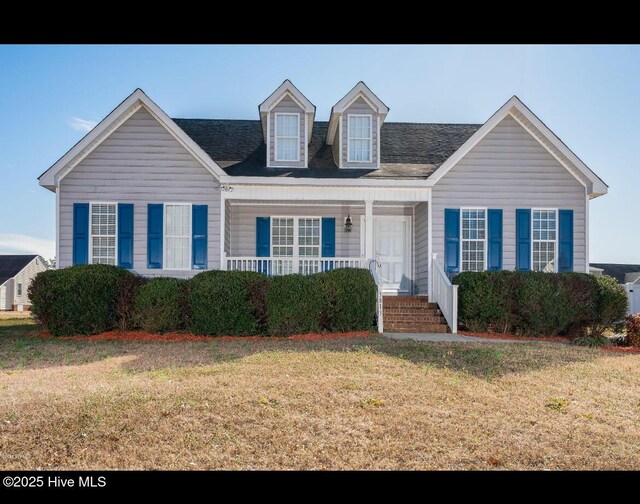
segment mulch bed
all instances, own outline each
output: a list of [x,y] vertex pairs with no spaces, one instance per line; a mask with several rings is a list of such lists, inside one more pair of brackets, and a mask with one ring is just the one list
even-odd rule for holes
[[631,346],[624,347],[622,346],[608,346],[606,347],[602,347],[602,350],[609,352],[628,354],[640,354],[640,348]]
[[510,334],[506,334],[490,332],[485,333],[465,331],[457,331],[462,335],[466,336],[490,339],[499,339],[521,341],[535,341],[566,342],[571,342],[571,339],[566,337],[533,337],[515,336]]
[[[205,341],[212,341],[216,340],[229,341],[246,341],[270,339],[285,340],[325,340],[347,338],[359,338],[373,336],[375,333],[364,331],[336,333],[321,333],[301,334],[284,337],[252,336],[210,336],[198,335],[187,333],[175,333],[155,334],[142,331],[109,331],[100,334],[89,336],[84,335],[59,337],[55,339],[63,340],[106,341],[143,341],[166,342]],[[41,331],[38,336],[44,338],[54,338],[47,331]]]

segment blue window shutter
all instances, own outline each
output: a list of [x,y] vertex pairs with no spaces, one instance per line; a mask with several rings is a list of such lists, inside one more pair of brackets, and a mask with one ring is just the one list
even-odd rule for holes
[[502,270],[502,252],[503,230],[503,213],[502,209],[489,209],[487,215],[488,239],[488,251],[487,266],[488,270]]
[[336,242],[335,218],[330,218],[322,217],[322,248],[321,253],[322,257],[335,257],[335,240]]
[[516,209],[516,270],[521,271],[527,271],[531,270],[531,209]]
[[82,264],[88,264],[89,240],[89,203],[73,203],[73,240],[72,261],[73,265]]
[[558,258],[558,272],[569,272],[573,271],[573,210],[559,210],[558,222],[559,226],[559,234],[558,239],[559,243]]
[[256,217],[256,257],[270,257],[270,217]]
[[162,269],[163,265],[163,204],[148,204],[147,240],[147,265],[149,269]]
[[460,272],[460,209],[445,209],[445,271],[449,273]]
[[118,266],[122,268],[133,269],[133,238],[134,228],[133,224],[134,218],[134,204],[119,203],[117,211],[118,225],[117,245],[118,247]]
[[193,269],[207,269],[207,250],[208,228],[208,205],[192,205],[192,265]]

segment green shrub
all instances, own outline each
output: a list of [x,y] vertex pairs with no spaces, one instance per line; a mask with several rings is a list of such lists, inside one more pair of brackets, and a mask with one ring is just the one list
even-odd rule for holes
[[323,329],[336,332],[347,331],[371,330],[374,325],[376,310],[376,286],[372,276],[367,269],[342,268],[325,273],[318,274],[322,286],[325,299],[324,305],[325,309],[321,315],[320,323]]
[[613,277],[606,276],[592,277],[596,280],[597,288],[597,293],[595,299],[595,316],[591,326],[594,334],[600,335],[615,323],[626,316],[628,305],[628,300],[627,295],[623,287],[622,288]]
[[323,289],[321,279],[321,273],[307,276],[296,274],[277,277],[273,277],[267,297],[267,317],[268,331],[269,335],[284,336],[300,333],[311,333],[318,332],[323,329],[322,324],[323,315],[329,312],[326,298],[323,294]]
[[580,346],[585,346],[594,348],[608,346],[612,343],[604,336],[600,335],[590,335],[588,336],[581,336],[576,338],[572,340],[572,344]]
[[627,340],[628,344],[636,347],[640,347],[640,314],[633,314],[626,317],[626,323],[627,325],[626,330]]
[[147,278],[133,274],[123,276],[119,279],[117,299],[116,298],[115,308],[117,329],[121,331],[129,331],[137,328],[137,323],[135,315],[135,297],[140,287],[148,282]]
[[455,276],[454,283],[459,285],[459,321],[473,331],[492,331],[531,336],[551,336],[559,334],[571,336],[585,335],[588,329],[593,336],[601,335],[604,330],[623,316],[626,309],[626,299],[624,291],[609,279],[580,273],[564,273],[554,274],[535,272],[498,271],[494,272],[466,272]]
[[131,275],[127,270],[107,265],[78,265],[69,268],[45,271],[38,274],[30,286],[29,293],[32,304],[32,311],[37,320],[54,336],[79,335],[88,335],[100,333],[115,328],[117,320],[115,308],[120,278]]
[[221,271],[213,270],[200,273],[190,280],[189,301],[191,316],[188,327],[190,331],[197,334],[216,335],[251,335],[260,334],[266,330],[266,300],[269,283],[269,278],[259,273],[231,271]]
[[186,288],[187,281],[175,278],[157,277],[139,286],[134,297],[134,325],[150,333],[164,333],[184,329],[186,316],[185,307]]

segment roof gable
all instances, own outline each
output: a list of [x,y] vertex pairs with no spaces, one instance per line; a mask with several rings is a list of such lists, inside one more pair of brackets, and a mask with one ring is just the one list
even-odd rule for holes
[[307,143],[310,141],[314,124],[316,108],[299,90],[288,78],[281,85],[262,102],[259,106],[260,119],[262,124],[263,137],[267,138],[267,123],[266,119],[269,113],[287,96],[296,103],[304,112],[307,118]]
[[0,255],[0,286],[9,279],[14,277],[28,265],[32,261],[39,256],[35,254],[31,255]]
[[55,163],[38,178],[39,184],[53,191],[64,177],[122,124],[141,108],[145,108],[190,154],[218,179],[226,173],[212,160],[206,152],[183,131],[179,127],[170,117],[147,96],[139,87],[121,103]]
[[428,186],[433,186],[475,146],[506,117],[510,116],[528,132],[586,188],[590,197],[596,197],[607,193],[609,187],[589,168],[552,132],[515,95],[497,111],[453,154],[427,179]]

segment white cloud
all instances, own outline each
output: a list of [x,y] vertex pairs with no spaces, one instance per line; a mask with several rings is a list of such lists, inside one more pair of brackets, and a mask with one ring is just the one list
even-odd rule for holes
[[80,131],[87,132],[94,128],[98,123],[95,121],[89,120],[76,117],[71,117],[67,123],[74,129]]
[[16,234],[0,233],[0,254],[38,254],[47,259],[55,257],[55,241],[21,234]]

